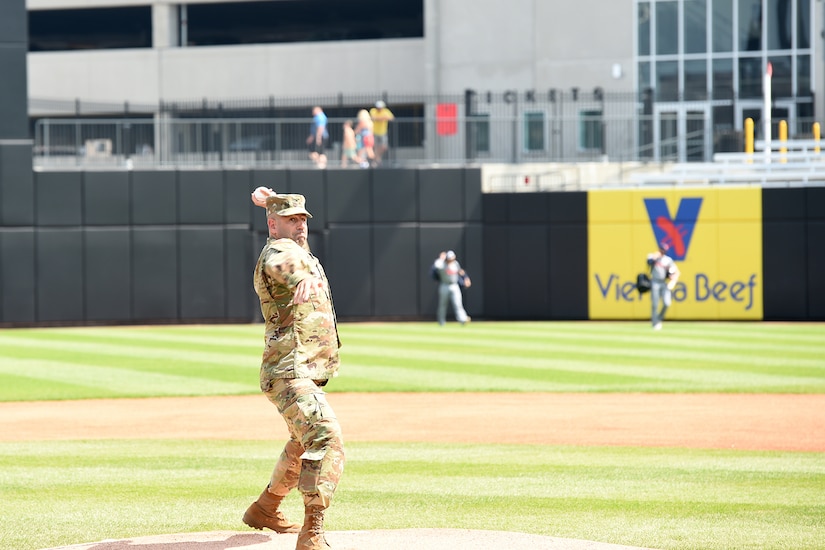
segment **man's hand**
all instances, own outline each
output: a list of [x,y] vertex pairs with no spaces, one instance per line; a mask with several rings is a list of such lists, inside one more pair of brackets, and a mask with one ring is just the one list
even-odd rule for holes
[[308,302],[316,291],[321,291],[324,286],[323,282],[320,278],[314,277],[310,277],[301,281],[297,284],[293,301],[296,304],[302,304]]
[[667,288],[672,291],[675,288],[676,282],[675,280],[672,280],[667,283]]

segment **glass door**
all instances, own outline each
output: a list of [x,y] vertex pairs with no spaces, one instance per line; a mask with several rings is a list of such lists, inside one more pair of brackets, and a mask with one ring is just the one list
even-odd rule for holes
[[654,108],[653,138],[654,144],[654,161],[686,162],[709,161],[712,156],[711,139],[710,135],[711,127],[709,114],[710,108],[705,104],[695,104],[676,103],[672,104],[657,104]]

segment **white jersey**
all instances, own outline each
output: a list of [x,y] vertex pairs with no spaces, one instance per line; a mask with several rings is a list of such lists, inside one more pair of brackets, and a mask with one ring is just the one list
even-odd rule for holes
[[664,254],[661,255],[657,258],[655,253],[648,255],[648,262],[651,266],[651,278],[653,282],[665,282],[670,274],[675,270],[675,263],[672,258]]

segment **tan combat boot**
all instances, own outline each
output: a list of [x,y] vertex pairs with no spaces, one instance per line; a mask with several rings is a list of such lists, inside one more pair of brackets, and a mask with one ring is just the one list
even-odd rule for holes
[[261,530],[265,527],[270,529],[278,533],[296,533],[300,531],[301,526],[287,520],[283,513],[278,510],[283,497],[277,496],[269,492],[267,487],[261,494],[257,500],[251,504],[244,514],[243,518],[243,522],[250,527]]
[[297,540],[296,550],[331,550],[331,546],[325,540],[323,527],[324,513],[324,508],[317,506],[310,506],[305,508],[305,516],[304,523]]

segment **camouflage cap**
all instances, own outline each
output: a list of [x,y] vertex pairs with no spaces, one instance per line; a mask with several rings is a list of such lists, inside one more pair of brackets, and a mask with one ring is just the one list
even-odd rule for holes
[[309,218],[313,217],[305,208],[305,196],[298,194],[278,194],[267,197],[266,204],[267,216],[273,215],[288,216],[295,214],[304,214]]

